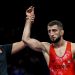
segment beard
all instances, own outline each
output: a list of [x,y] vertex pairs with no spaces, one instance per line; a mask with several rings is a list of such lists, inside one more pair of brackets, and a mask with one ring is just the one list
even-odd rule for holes
[[61,37],[60,35],[58,38],[54,40],[50,40],[52,44],[53,43],[58,43],[60,41]]

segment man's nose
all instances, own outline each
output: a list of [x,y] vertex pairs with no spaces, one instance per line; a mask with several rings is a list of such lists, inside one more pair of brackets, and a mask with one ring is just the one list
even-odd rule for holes
[[53,36],[54,36],[54,32],[51,31],[50,35]]

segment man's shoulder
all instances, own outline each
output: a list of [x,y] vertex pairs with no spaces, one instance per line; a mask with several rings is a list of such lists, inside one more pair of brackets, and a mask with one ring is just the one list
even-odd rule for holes
[[48,53],[50,47],[50,43],[48,42],[42,42],[42,43],[46,49]]
[[43,45],[50,45],[50,43],[48,42],[42,42]]
[[75,42],[67,41],[71,43],[71,49],[72,53],[75,53]]
[[69,41],[65,41],[71,43],[71,46],[75,46],[75,42]]

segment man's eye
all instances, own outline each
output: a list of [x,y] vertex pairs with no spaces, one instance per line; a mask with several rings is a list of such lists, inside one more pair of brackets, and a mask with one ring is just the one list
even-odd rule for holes
[[55,32],[58,30],[54,29],[51,31]]
[[48,30],[49,34],[51,31],[52,30]]

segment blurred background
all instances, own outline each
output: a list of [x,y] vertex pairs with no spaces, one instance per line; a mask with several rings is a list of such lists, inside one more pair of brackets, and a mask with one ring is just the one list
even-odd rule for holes
[[[4,44],[16,42],[21,40],[22,35],[25,22],[25,16],[26,18],[25,12],[28,7],[32,5],[35,7],[35,12],[36,16],[35,21],[32,27],[31,33],[31,37],[33,37],[41,41],[49,41],[49,38],[47,32],[47,25],[49,21],[54,20],[58,20],[62,22],[64,26],[65,33],[64,35],[64,39],[67,40],[74,42],[75,42],[75,29],[74,25],[75,23],[74,19],[75,15],[74,6],[75,8],[74,2],[71,0],[67,1],[63,0],[59,1],[61,0],[9,0],[11,1],[7,0],[1,0],[0,3],[0,44],[2,45]],[[43,56],[42,53],[36,52],[32,50],[28,47],[26,47],[26,48],[19,52],[10,56],[8,55],[7,59],[8,61],[8,71],[9,75],[49,75],[49,71],[47,65]]]

